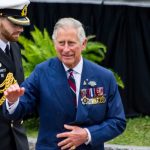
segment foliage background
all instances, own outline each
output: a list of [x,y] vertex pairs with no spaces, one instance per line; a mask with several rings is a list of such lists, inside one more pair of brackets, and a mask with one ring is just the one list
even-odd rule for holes
[[[23,47],[22,53],[23,57],[23,64],[26,78],[27,77],[28,77],[35,67],[38,64],[48,59],[56,56],[56,53],[53,42],[51,38],[46,29],[45,28],[43,32],[36,27],[33,28],[36,29],[30,32],[32,39],[29,39],[23,36],[20,36],[19,41],[19,42]],[[89,36],[86,48],[83,52],[82,54],[84,58],[86,58],[94,62],[99,64],[105,59],[105,55],[107,51],[107,49],[106,47],[103,43],[95,41],[92,40],[96,37],[94,36]],[[124,88],[124,85],[122,81],[120,76],[115,72],[114,73],[113,69],[109,69],[113,72],[116,79],[118,85],[122,88]]]

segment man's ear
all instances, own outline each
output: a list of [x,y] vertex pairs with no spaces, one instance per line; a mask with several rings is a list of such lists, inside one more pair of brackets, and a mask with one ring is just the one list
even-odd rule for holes
[[85,39],[82,43],[82,49],[84,50],[86,47],[87,43],[87,39]]

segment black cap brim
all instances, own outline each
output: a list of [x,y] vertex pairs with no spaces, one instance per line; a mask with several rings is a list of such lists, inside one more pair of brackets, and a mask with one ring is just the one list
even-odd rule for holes
[[20,17],[16,16],[18,17],[12,16],[7,16],[7,19],[14,24],[22,26],[29,26],[30,25],[30,21],[28,17]]

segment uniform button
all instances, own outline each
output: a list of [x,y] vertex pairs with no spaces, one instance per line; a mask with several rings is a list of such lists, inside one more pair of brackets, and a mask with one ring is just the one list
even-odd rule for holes
[[14,121],[12,119],[11,123],[11,127],[13,127],[13,123]]

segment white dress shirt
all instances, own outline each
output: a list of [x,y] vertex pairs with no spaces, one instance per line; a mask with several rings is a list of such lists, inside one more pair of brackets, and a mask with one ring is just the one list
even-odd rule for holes
[[10,43],[9,42],[5,42],[0,39],[0,47],[5,53],[5,49],[8,44],[10,49]]

